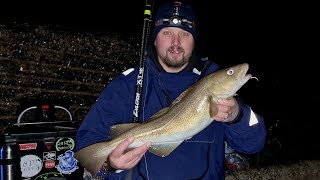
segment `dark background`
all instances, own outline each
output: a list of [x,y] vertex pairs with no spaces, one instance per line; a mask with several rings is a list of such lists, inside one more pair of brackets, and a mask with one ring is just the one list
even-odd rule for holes
[[[281,140],[284,148],[289,158],[308,159],[319,159],[318,150],[314,141],[319,137],[317,130],[317,109],[310,104],[310,100],[318,98],[315,87],[317,83],[315,79],[317,70],[313,70],[316,58],[309,53],[316,49],[311,46],[313,39],[312,33],[315,25],[312,21],[313,11],[309,11],[301,4],[270,2],[236,2],[194,1],[188,0],[193,4],[198,15],[198,22],[197,26],[199,35],[198,45],[208,57],[223,67],[238,63],[246,62],[250,64],[250,71],[259,81],[252,80],[244,87],[239,92],[248,103],[266,119],[267,127],[273,127],[272,134]],[[30,2],[19,2],[11,1],[6,5],[1,7],[1,23],[24,22],[35,24],[50,24],[59,25],[64,31],[85,32],[117,32],[141,37],[143,26],[143,13],[145,1],[113,1],[67,2],[52,1]],[[154,8],[162,1],[155,1]]]

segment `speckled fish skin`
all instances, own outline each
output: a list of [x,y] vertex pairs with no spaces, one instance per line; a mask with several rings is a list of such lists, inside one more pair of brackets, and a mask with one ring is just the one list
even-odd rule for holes
[[170,106],[161,110],[155,114],[146,121],[142,123],[134,123],[114,125],[111,129],[111,141],[97,143],[84,148],[75,153],[75,157],[87,171],[94,175],[100,170],[108,156],[118,145],[128,137],[135,137],[134,141],[128,148],[138,147],[147,142],[151,142],[150,152],[163,157],[168,155],[185,140],[190,138],[204,129],[212,122],[212,118],[218,113],[211,110],[216,108],[210,108],[210,102],[216,103],[220,99],[225,99],[231,97],[251,78],[251,74],[247,74],[249,67],[248,63],[243,63],[227,68],[219,70],[203,78],[183,92]]

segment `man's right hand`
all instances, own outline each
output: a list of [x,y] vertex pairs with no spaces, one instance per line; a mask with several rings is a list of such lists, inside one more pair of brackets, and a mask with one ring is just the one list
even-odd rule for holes
[[132,144],[134,140],[134,136],[126,139],[117,146],[108,157],[109,159],[110,166],[111,166],[115,169],[123,170],[127,170],[133,168],[140,160],[149,148],[151,144],[152,143],[146,143],[141,146],[128,151],[127,150],[130,144]]

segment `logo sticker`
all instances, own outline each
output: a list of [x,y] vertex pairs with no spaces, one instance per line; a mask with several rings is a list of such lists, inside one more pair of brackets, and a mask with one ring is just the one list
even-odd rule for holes
[[27,150],[36,149],[37,147],[37,143],[28,143],[24,144],[19,144],[20,151],[21,150]]
[[33,155],[26,155],[22,157],[21,156],[20,166],[22,174],[22,177],[32,177],[38,174],[41,170],[43,165],[41,160],[40,157]]
[[44,152],[43,155],[43,161],[52,160],[56,160],[56,152],[54,151],[50,151],[52,152]]
[[[63,175],[57,172],[52,172],[48,173],[45,173],[38,176],[33,180],[42,180],[57,179],[55,180],[61,179],[65,179]],[[59,178],[60,177],[62,178]]]
[[59,172],[63,174],[70,174],[79,168],[77,165],[77,161],[78,162],[74,157],[74,152],[69,150],[65,152],[64,155],[62,154],[58,156],[59,163],[56,167]]
[[73,139],[71,138],[60,138],[56,143],[56,149],[57,151],[66,150],[73,150],[75,146],[75,143]]
[[47,160],[49,161],[45,161],[44,164],[46,169],[50,169],[55,167],[55,165],[56,165],[54,160]]

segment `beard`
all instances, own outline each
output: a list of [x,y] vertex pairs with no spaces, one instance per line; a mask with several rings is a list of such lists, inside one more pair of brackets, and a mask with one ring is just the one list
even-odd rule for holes
[[[190,55],[186,55],[184,49],[180,46],[170,46],[166,52],[166,54],[162,56],[162,55],[159,56],[164,64],[169,67],[171,68],[178,69],[182,67],[188,63],[190,58]],[[170,56],[170,53],[179,53],[179,56]],[[182,57],[181,55],[182,53]]]

